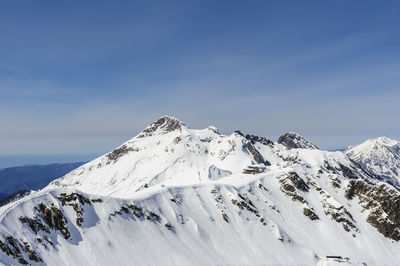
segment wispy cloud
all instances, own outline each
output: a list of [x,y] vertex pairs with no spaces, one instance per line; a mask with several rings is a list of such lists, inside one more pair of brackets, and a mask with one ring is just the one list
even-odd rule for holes
[[153,120],[164,114],[176,116],[194,128],[202,128],[212,124],[228,134],[237,128],[273,138],[286,131],[297,131],[318,141],[321,147],[342,146],[350,141],[379,134],[400,138],[400,127],[397,121],[399,93],[398,15],[387,8],[368,9],[361,12],[356,4],[341,8],[336,4],[329,4],[333,8],[310,6],[307,12],[300,13],[297,4],[282,7],[280,3],[261,3],[257,6],[231,3],[229,10],[219,2],[212,9],[203,2],[190,2],[150,6],[126,2],[124,8],[102,3],[95,8],[84,5],[79,9],[63,6],[31,7],[35,10],[22,10],[17,14],[0,13],[0,29],[3,35],[0,51],[0,153],[28,150],[35,152],[67,150],[71,152],[103,151],[103,144],[109,148],[133,136]]

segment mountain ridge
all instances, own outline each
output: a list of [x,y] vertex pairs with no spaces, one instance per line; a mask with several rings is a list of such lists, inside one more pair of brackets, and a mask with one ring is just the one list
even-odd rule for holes
[[374,139],[370,139],[356,146],[349,147],[345,152],[350,158],[360,164],[363,168],[380,176],[385,179],[393,182],[398,185],[400,180],[400,141],[395,140],[385,137],[379,137]]
[[[268,264],[281,265],[336,265],[341,261],[340,265],[395,265],[398,261],[398,250],[400,246],[399,189],[388,182],[375,178],[347,157],[344,153],[323,151],[308,145],[297,148],[262,137],[236,132],[226,136],[219,133],[214,126],[199,130],[190,129],[173,118],[160,118],[136,136],[110,152],[80,167],[41,190],[0,208],[0,264],[62,265],[78,264],[93,265],[133,264],[158,265]],[[342,259],[326,258],[330,255],[340,255]]]

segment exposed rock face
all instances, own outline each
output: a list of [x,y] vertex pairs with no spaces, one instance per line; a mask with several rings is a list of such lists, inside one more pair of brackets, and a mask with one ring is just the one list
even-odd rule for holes
[[265,160],[258,150],[249,142],[248,141],[245,145],[250,154],[253,156],[255,162],[259,164],[263,164],[268,166],[272,164],[266,160]]
[[385,236],[396,241],[400,241],[400,192],[397,190],[383,183],[373,185],[361,180],[351,180],[346,191],[346,196],[348,199],[352,199],[356,196],[358,197],[360,204],[364,209],[370,211],[367,220],[374,227]]
[[293,172],[288,173],[288,174],[278,177],[279,181],[281,184],[280,188],[283,193],[292,198],[293,201],[297,201],[304,204],[308,204],[308,203],[305,198],[301,195],[301,193],[308,192],[310,187],[309,186],[304,180],[299,177],[297,173]]
[[303,208],[303,214],[309,218],[311,220],[319,220],[319,218],[317,214],[315,214],[315,212],[308,208]]
[[273,146],[273,142],[270,140],[264,137],[261,137],[253,135],[246,134],[245,137],[248,140],[253,144],[254,144],[258,142],[264,145],[266,145]]
[[114,150],[106,155],[109,160],[107,163],[108,164],[109,164],[116,161],[121,157],[128,153],[129,152],[136,151],[139,149],[132,147],[127,147],[127,145],[122,145],[122,146]]
[[308,192],[309,188],[310,188],[305,181],[301,178],[299,176],[296,172],[290,172],[287,177],[293,184],[296,188],[304,192]]
[[357,175],[355,171],[353,171],[349,168],[339,163],[340,168],[344,175],[350,179],[357,179]]
[[40,232],[44,232],[45,233],[50,234],[52,230],[59,231],[63,236],[66,240],[70,237],[70,233],[67,226],[66,226],[68,222],[64,215],[62,211],[52,203],[51,206],[47,206],[43,203],[41,203],[34,208],[36,216],[34,218],[24,217],[22,216],[19,218],[20,222],[27,224],[31,229],[31,230],[37,234]]
[[[323,202],[323,206],[325,210],[325,214],[331,216],[332,219],[343,226],[343,229],[348,232],[352,231],[355,232],[359,232],[359,230],[354,223],[355,223],[353,217],[349,211],[343,206],[333,206],[335,205],[329,203],[327,198]],[[355,236],[355,234],[352,235]]]
[[295,149],[299,148],[304,149],[319,149],[317,146],[305,139],[297,133],[289,132],[290,133],[286,133],[278,138],[277,142],[284,145],[289,149]]
[[165,116],[159,119],[151,124],[145,129],[137,136],[139,138],[148,136],[152,136],[155,132],[160,132],[160,134],[163,134],[177,130],[182,130],[183,123],[176,119],[171,117]]
[[87,204],[91,205],[91,201],[80,194],[76,193],[67,194],[63,193],[61,193],[59,197],[59,199],[61,202],[62,206],[71,206],[75,212],[76,216],[76,224],[81,227],[84,220],[82,216],[84,211],[83,207],[86,203]]
[[249,166],[243,170],[243,174],[257,174],[264,173],[266,171],[266,167],[253,166]]
[[208,129],[219,135],[221,135],[221,134],[217,128],[213,126],[209,126]]
[[[34,251],[32,250],[30,245],[26,242],[17,240],[17,239],[12,236],[7,236],[4,241],[0,240],[0,250],[2,250],[7,255],[12,257],[17,260],[20,264],[25,265],[29,264],[27,260],[28,259],[33,262],[37,262],[38,263],[43,262],[42,258]],[[28,258],[27,259],[24,257],[25,253]]]

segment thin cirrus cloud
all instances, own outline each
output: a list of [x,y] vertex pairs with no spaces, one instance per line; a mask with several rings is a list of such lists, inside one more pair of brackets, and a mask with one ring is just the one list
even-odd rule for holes
[[5,40],[0,44],[0,55],[3,59],[0,65],[0,153],[102,153],[135,135],[148,124],[163,114],[175,116],[194,128],[202,128],[212,123],[227,135],[237,129],[274,138],[286,131],[297,131],[314,141],[323,148],[339,148],[381,135],[400,139],[400,126],[396,123],[399,95],[399,21],[396,11],[398,7],[363,1],[365,7],[360,13],[358,3],[339,2],[323,5],[314,3],[285,5],[280,3],[259,2],[247,5],[236,1],[221,3],[186,1],[182,3],[167,4],[160,2],[153,6],[135,3],[114,4],[99,2],[97,6],[83,5],[79,10],[70,5],[24,6],[3,8],[0,25]]

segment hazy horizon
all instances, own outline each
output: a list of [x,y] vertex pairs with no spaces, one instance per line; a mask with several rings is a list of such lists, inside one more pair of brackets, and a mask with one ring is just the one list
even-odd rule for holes
[[5,168],[31,165],[35,165],[60,164],[68,163],[85,162],[90,161],[94,159],[100,155],[98,154],[20,154],[4,155],[0,154],[0,170]]

